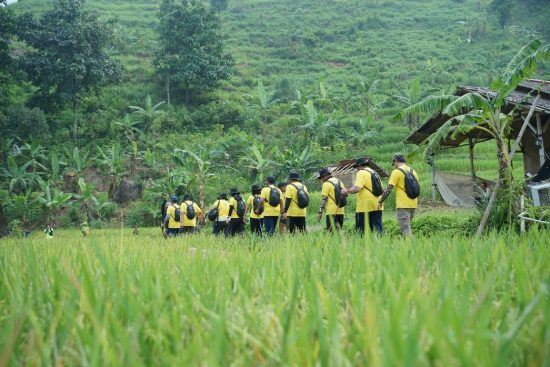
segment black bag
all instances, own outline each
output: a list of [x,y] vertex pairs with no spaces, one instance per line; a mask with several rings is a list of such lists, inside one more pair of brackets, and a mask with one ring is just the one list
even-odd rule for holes
[[333,183],[335,182],[329,180],[328,182],[330,182],[334,187],[334,198],[330,198],[334,201],[338,208],[342,208],[346,206],[347,204],[347,197],[343,196],[342,193],[341,182],[339,179],[337,184]]
[[181,220],[181,212],[180,208],[176,207],[175,206],[174,216],[175,217],[173,217],[176,222],[180,222]]
[[192,201],[191,204],[187,204],[186,202],[187,207],[186,208],[186,216],[189,220],[193,220],[196,216],[195,210],[194,208],[194,204]]
[[270,206],[275,207],[279,205],[280,205],[281,200],[280,193],[279,189],[272,187],[274,188],[270,188],[269,198],[268,202]]
[[420,187],[418,182],[416,178],[413,173],[414,172],[412,168],[411,167],[409,173],[402,169],[398,168],[404,175],[405,176],[404,181],[404,188],[407,195],[410,199],[415,199],[419,197],[420,193]]
[[219,215],[219,210],[220,200],[218,200],[218,205],[214,208],[210,209],[207,215],[208,220],[213,221],[211,222],[216,221]]
[[377,172],[373,170],[367,169],[371,176],[371,184],[372,190],[369,190],[373,195],[377,197],[381,195],[382,195],[383,192],[382,185],[380,177]]
[[239,195],[235,195],[234,197],[237,202],[237,208],[235,208],[237,215],[237,216],[241,218],[244,217],[245,211],[245,203],[241,196]]
[[302,209],[306,208],[309,204],[309,197],[308,193],[304,190],[304,186],[302,183],[300,187],[299,187],[294,184],[290,184],[293,186],[297,189],[297,201],[296,203],[299,208]]
[[254,196],[253,203],[253,210],[254,214],[259,215],[260,215],[263,213],[264,209],[264,205],[260,205],[261,197],[259,196]]
[[161,213],[161,217],[163,220],[166,216],[167,212],[167,206],[168,202],[167,200],[163,200],[161,204],[161,208],[160,209]]

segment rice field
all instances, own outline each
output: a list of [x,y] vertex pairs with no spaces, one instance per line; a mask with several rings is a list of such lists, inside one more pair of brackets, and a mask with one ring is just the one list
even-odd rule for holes
[[85,239],[75,230],[58,231],[54,240],[45,240],[39,233],[26,240],[4,239],[0,241],[0,366],[39,365],[74,366],[207,365],[388,366],[550,366],[550,257],[548,232],[531,231],[525,235],[491,233],[480,239],[418,236],[408,241],[387,237],[380,239],[347,235],[341,237],[315,232],[305,236],[279,237],[266,241],[250,238],[226,240],[206,234],[164,241],[158,229],[142,229],[137,237],[128,230],[97,230]]

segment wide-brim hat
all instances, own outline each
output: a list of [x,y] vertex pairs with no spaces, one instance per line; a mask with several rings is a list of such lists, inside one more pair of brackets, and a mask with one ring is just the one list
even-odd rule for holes
[[330,170],[327,168],[322,168],[319,172],[318,180],[319,179],[321,179],[327,176],[330,176],[331,174]]
[[289,180],[299,180],[301,179],[299,174],[296,172],[290,172],[289,176]]
[[237,188],[233,188],[231,189],[230,190],[230,195],[233,195],[240,194],[239,190]]
[[369,158],[358,158],[353,166],[354,167],[364,166],[367,165],[370,160]]

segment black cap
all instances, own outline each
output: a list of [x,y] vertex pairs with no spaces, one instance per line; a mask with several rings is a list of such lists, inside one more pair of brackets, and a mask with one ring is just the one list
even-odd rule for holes
[[268,182],[270,184],[275,184],[276,180],[275,177],[271,176],[267,176],[269,177],[266,177],[266,182]]
[[260,185],[256,184],[254,184],[251,186],[251,190],[252,192],[261,191],[261,189]]
[[294,180],[299,181],[300,179],[300,175],[296,172],[290,172],[289,176],[289,180]]
[[321,179],[327,176],[330,176],[331,174],[330,170],[327,168],[322,168],[319,172],[318,180],[319,179]]
[[394,160],[398,161],[396,162],[406,163],[406,161],[405,157],[401,154],[397,153],[399,154],[394,154],[393,159]]
[[237,188],[234,188],[230,189],[230,195],[232,196],[238,194],[240,194],[239,190]]

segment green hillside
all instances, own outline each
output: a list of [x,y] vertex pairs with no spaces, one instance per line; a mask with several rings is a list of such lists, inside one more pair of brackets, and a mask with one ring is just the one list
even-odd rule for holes
[[[276,172],[281,180],[307,146],[310,169],[303,171],[306,178],[321,165],[363,155],[370,155],[388,170],[391,153],[408,152],[414,147],[401,144],[410,131],[405,122],[393,121],[392,116],[404,107],[396,96],[405,94],[418,81],[423,92],[448,91],[458,85],[487,85],[518,50],[532,38],[550,41],[550,6],[544,1],[515,0],[507,25],[501,27],[487,0],[403,1],[362,0],[316,1],[294,0],[267,1],[255,0],[230,0],[228,8],[220,13],[224,42],[235,60],[233,76],[213,92],[186,106],[181,92],[175,91],[171,106],[162,106],[164,113],[138,125],[139,131],[134,142],[129,142],[125,133],[115,125],[131,112],[128,106],[142,106],[150,94],[153,105],[166,99],[163,86],[156,76],[152,61],[157,45],[158,1],[87,0],[84,7],[108,19],[116,19],[116,57],[124,66],[122,82],[85,97],[78,111],[83,122],[78,146],[96,156],[99,147],[106,149],[121,145],[121,158],[138,163],[133,176],[144,182],[150,198],[175,185],[169,173],[179,169],[184,190],[196,193],[197,181],[191,169],[175,162],[172,156],[175,148],[213,152],[207,158],[215,163],[207,190],[207,201],[230,186],[245,188],[269,172]],[[67,108],[45,115],[53,137],[41,141],[48,151],[74,150],[70,130],[72,115]],[[438,154],[438,169],[469,173],[466,150],[453,150]],[[497,167],[492,143],[476,146],[478,175],[494,179]],[[36,16],[52,6],[51,0],[21,0],[10,7],[18,13],[33,12]],[[28,102],[32,89],[26,83],[14,88],[9,104],[16,105]],[[312,102],[324,130],[305,128],[307,100]],[[430,188],[428,167],[422,159],[413,163],[421,175],[423,197],[429,197]],[[259,162],[251,149],[254,144],[268,161],[261,172],[248,167]],[[258,100],[258,81],[265,86],[269,104],[263,107]],[[539,78],[550,78],[549,67],[539,70]],[[12,46],[18,54],[24,46],[16,43]],[[107,189],[95,179],[96,190]],[[101,168],[95,160],[90,166]],[[521,172],[520,161],[514,168]]]

